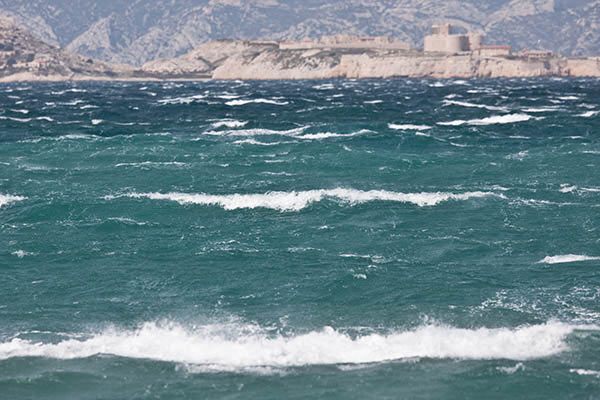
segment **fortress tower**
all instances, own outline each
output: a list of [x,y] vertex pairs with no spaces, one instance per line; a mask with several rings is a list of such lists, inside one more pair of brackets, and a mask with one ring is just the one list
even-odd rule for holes
[[425,43],[424,52],[431,52],[457,53],[465,51],[472,51],[477,50],[482,47],[483,37],[479,34],[472,34],[468,35],[458,34],[454,34],[451,24],[432,25],[431,34],[425,37],[424,43]]

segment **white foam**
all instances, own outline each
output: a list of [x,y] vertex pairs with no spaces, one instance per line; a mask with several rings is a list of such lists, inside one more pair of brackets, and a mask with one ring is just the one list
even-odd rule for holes
[[143,167],[164,166],[177,166],[179,167],[188,165],[185,163],[173,161],[174,162],[161,162],[143,161],[145,162],[129,163],[119,163],[114,166],[117,167],[121,167],[125,166],[134,167]]
[[600,112],[600,111],[588,111],[581,114],[576,115],[579,117],[581,117],[587,118],[592,117],[598,115]]
[[260,128],[248,129],[233,130],[215,131],[207,131],[203,134],[214,136],[265,136],[272,135],[291,136],[295,136],[301,133],[309,127],[308,126],[301,127],[283,131]]
[[236,99],[242,96],[235,94],[222,94],[220,95],[215,96],[216,98],[229,100],[234,99]]
[[52,91],[51,93],[54,95],[61,95],[69,92],[76,93],[85,93],[88,91],[84,89],[71,88],[73,89],[68,89],[60,91]]
[[570,369],[569,372],[584,376],[592,376],[600,378],[600,371],[591,370],[581,369]]
[[548,256],[538,262],[539,263],[553,264],[577,262],[588,261],[600,260],[600,257],[595,257],[583,255],[568,254],[566,255]]
[[[494,116],[481,119],[465,120],[458,120],[446,122],[438,122],[437,125],[450,126],[473,125],[477,126],[478,125],[506,124],[527,121],[535,117],[526,114],[509,114],[505,115],[499,116]],[[543,117],[538,117],[534,119],[543,119]]]
[[24,115],[29,114],[30,111],[26,109],[10,109],[10,111],[17,113],[26,114]]
[[298,211],[305,208],[311,204],[326,199],[334,199],[351,205],[374,201],[388,201],[414,204],[421,207],[428,206],[434,206],[442,202],[452,200],[467,200],[472,198],[495,197],[504,198],[503,195],[490,192],[475,192],[455,193],[433,192],[411,193],[403,193],[380,190],[363,191],[354,189],[336,188],[337,189],[282,192],[269,192],[262,194],[241,194],[221,195],[174,193],[131,193],[119,196],[106,196],[105,199],[110,200],[120,197],[145,198],[156,200],[168,200],[177,202],[181,204],[215,205],[220,206],[226,210],[244,209],[267,208],[283,211]]
[[3,120],[9,120],[17,122],[25,123],[33,121],[32,120],[32,118],[20,118],[12,117],[0,116],[0,119]]
[[10,254],[17,256],[19,258],[23,258],[27,255],[31,255],[32,253],[27,252],[23,250],[17,250],[13,252]]
[[558,190],[562,193],[570,193],[575,191],[578,189],[577,186],[571,186],[567,184],[563,185],[560,186],[562,187]]
[[508,111],[508,109],[504,107],[492,106],[482,104],[478,104],[460,101],[452,100],[448,100],[446,99],[442,101],[446,105],[456,105],[464,107],[473,108],[477,108],[486,109],[492,111]]
[[189,329],[174,323],[146,323],[137,329],[126,331],[111,329],[85,339],[78,335],[56,343],[38,342],[16,338],[0,344],[0,360],[18,357],[40,357],[60,359],[81,359],[103,354],[136,359],[146,359],[208,367],[218,370],[228,371],[254,367],[271,367],[280,368],[313,365],[325,365],[375,363],[414,358],[485,360],[499,359],[526,360],[548,357],[569,350],[565,339],[577,329],[595,329],[554,322],[544,324],[511,328],[495,328],[463,329],[446,326],[428,325],[405,331],[396,331],[388,334],[370,333],[351,336],[329,327],[302,334],[289,335],[271,334],[266,329],[253,325],[240,326],[214,325],[197,326]]
[[374,132],[366,129],[364,129],[359,131],[348,134],[343,134],[327,132],[324,132],[312,134],[307,134],[296,137],[300,139],[311,140],[318,140],[330,138],[335,137],[351,137],[367,133],[372,133]]
[[513,374],[521,370],[525,370],[525,367],[523,363],[520,362],[515,365],[516,366],[510,367],[497,367],[497,371],[498,370],[507,374]]
[[283,142],[275,142],[267,143],[258,141],[254,139],[250,138],[250,139],[239,140],[232,143],[237,144],[248,144],[264,146],[273,146],[281,144]]
[[233,128],[237,128],[245,126],[248,122],[249,121],[240,121],[236,120],[226,119],[227,120],[223,120],[215,122],[211,124],[211,127],[216,129],[217,128],[224,127]]
[[335,89],[334,85],[332,84],[320,84],[322,85],[317,85],[313,86],[313,89],[322,90],[331,90]]
[[370,101],[365,101],[362,103],[367,104],[380,104],[384,102],[383,100],[372,100]]
[[390,129],[399,130],[427,130],[432,128],[431,126],[423,125],[403,124],[393,124],[389,123],[388,126]]
[[258,99],[249,99],[243,100],[245,99],[232,100],[225,103],[226,105],[231,106],[237,106],[244,105],[252,103],[264,104],[281,105],[285,105],[289,104],[289,102],[283,101],[284,102],[279,101],[260,98]]
[[523,109],[524,112],[537,113],[551,112],[555,112],[561,110],[560,108],[553,106],[555,107],[539,107],[529,108]]
[[575,96],[571,96],[573,95],[569,96],[558,96],[557,98],[561,100],[579,100],[579,97]]
[[159,104],[167,105],[180,104],[189,104],[206,98],[208,96],[202,95],[192,95],[194,96],[180,97],[174,97],[176,98],[171,97],[159,100],[158,101]]
[[104,121],[101,119],[92,119],[91,122],[93,126],[98,125],[102,123]]
[[18,201],[22,201],[26,199],[25,197],[19,196],[6,195],[0,194],[0,207],[1,207],[8,204],[9,203]]

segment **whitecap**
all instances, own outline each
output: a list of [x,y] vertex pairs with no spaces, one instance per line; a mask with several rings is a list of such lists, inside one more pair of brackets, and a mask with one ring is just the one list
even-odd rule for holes
[[264,146],[274,146],[279,145],[283,143],[294,143],[292,142],[273,142],[267,143],[258,141],[254,139],[250,138],[250,139],[239,140],[232,143],[237,144],[248,144]]
[[279,101],[260,98],[258,99],[246,99],[232,100],[225,103],[226,105],[231,106],[237,106],[244,105],[252,103],[263,104],[282,105],[286,105],[290,103],[286,101]]
[[227,127],[230,128],[237,128],[245,126],[248,122],[249,121],[241,121],[229,119],[225,119],[212,123],[211,126],[213,128]]
[[396,360],[428,358],[437,359],[482,360],[529,360],[549,357],[568,350],[567,338],[576,330],[596,330],[596,327],[580,326],[556,322],[512,328],[482,328],[468,329],[436,325],[424,325],[411,330],[399,330],[388,333],[373,333],[372,329],[357,335],[350,335],[334,328],[328,327],[303,333],[286,335],[270,333],[268,329],[253,325],[212,324],[188,328],[172,322],[148,322],[133,330],[107,329],[100,333],[88,336],[72,335],[68,338],[54,342],[47,342],[16,338],[0,343],[0,360],[22,357],[41,357],[55,359],[79,359],[102,355],[109,355],[133,359],[147,359],[203,367],[210,367],[216,370],[229,371],[255,367],[268,368],[285,368],[318,365],[381,363]]
[[536,113],[553,112],[559,111],[563,109],[554,106],[552,107],[535,107],[523,109],[524,112]]
[[6,195],[0,194],[0,207],[1,207],[8,204],[12,202],[22,201],[26,199],[25,197],[20,196]]
[[322,90],[330,90],[335,89],[334,85],[332,84],[320,84],[322,85],[317,85],[313,86],[313,89]]
[[370,101],[365,101],[362,103],[367,104],[380,104],[384,102],[383,100],[372,100]]
[[12,117],[0,116],[0,120],[9,120],[17,122],[25,123],[33,121],[32,120],[32,118],[20,118]]
[[176,166],[180,167],[188,165],[186,163],[173,161],[174,162],[159,162],[145,161],[143,162],[121,163],[116,164],[115,167],[145,167],[168,166]]
[[596,261],[600,260],[600,257],[596,257],[581,255],[568,254],[569,255],[548,256],[537,262],[540,263],[550,264],[569,263],[575,262],[592,261]]
[[507,112],[509,110],[505,107],[491,106],[482,104],[478,104],[460,101],[452,100],[448,100],[446,99],[442,101],[446,105],[454,105],[471,108],[478,108],[485,109],[493,111],[503,111]]
[[389,123],[388,126],[390,129],[399,130],[427,130],[432,128],[431,126],[423,125],[403,124],[395,124]]
[[[301,133],[309,127],[307,125],[302,127],[296,128],[288,130],[274,130],[261,128],[247,129],[232,130],[216,131],[208,131],[204,132],[205,135],[218,136],[265,136],[272,135],[291,136],[295,136]],[[200,140],[199,138],[194,140]]]
[[204,95],[192,95],[194,96],[180,97],[169,97],[164,99],[158,100],[158,103],[162,105],[186,104],[189,104],[206,98],[208,96]]
[[336,137],[351,137],[367,133],[372,133],[374,132],[366,129],[364,129],[359,131],[348,134],[343,134],[327,132],[316,133],[312,134],[307,134],[296,137],[300,139],[311,140],[319,140]]
[[458,120],[447,122],[438,122],[437,125],[450,126],[473,125],[481,125],[504,124],[513,123],[527,121],[533,118],[538,120],[544,117],[539,117],[535,118],[529,115],[525,114],[508,114],[501,116],[494,116],[481,119],[465,120]]
[[600,111],[595,110],[597,111],[588,111],[581,114],[578,114],[575,116],[587,118],[595,116],[599,114],[600,112]]
[[101,119],[92,119],[91,122],[93,126],[98,125],[102,123],[103,122],[105,122]]
[[586,376],[594,376],[600,378],[600,371],[591,370],[583,369],[570,369],[569,372],[571,373],[575,373],[579,375]]
[[16,256],[19,258],[23,258],[27,256],[35,255],[35,253],[22,250],[17,250],[11,253],[11,254]]
[[497,371],[498,370],[507,374],[513,374],[519,371],[521,371],[525,370],[525,367],[523,363],[520,362],[515,365],[516,366],[510,367],[497,367]]
[[577,186],[571,186],[567,184],[563,184],[559,190],[562,193],[570,193],[575,191],[578,189]]
[[24,114],[29,114],[30,111],[25,109],[10,109],[11,112],[19,113]]
[[421,207],[428,206],[434,206],[442,202],[453,200],[466,200],[474,198],[496,197],[504,199],[503,195],[492,192],[475,192],[455,193],[433,192],[411,193],[403,193],[380,190],[363,191],[354,189],[336,188],[337,189],[282,192],[269,192],[262,194],[237,194],[223,195],[174,193],[132,193],[116,196],[106,196],[105,199],[111,200],[117,197],[144,198],[155,200],[168,200],[177,202],[182,205],[191,204],[220,206],[226,210],[244,209],[267,208],[283,211],[298,211],[307,207],[311,204],[326,199],[332,199],[352,205],[373,201],[388,201],[414,204]]

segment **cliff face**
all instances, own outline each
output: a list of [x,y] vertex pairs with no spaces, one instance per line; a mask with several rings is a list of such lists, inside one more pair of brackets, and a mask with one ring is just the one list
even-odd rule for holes
[[568,59],[564,57],[550,56],[539,58],[487,56],[472,54],[449,55],[424,53],[416,51],[339,49],[282,50],[276,46],[245,41],[223,41],[207,43],[188,54],[174,59],[159,60],[143,65],[142,70],[157,77],[164,76],[188,78],[193,76],[217,79],[299,79],[354,78],[421,77],[443,78],[458,77],[519,77],[564,76],[595,77],[600,75],[600,60],[595,58]]
[[0,10],[9,14],[43,40],[81,54],[112,62],[140,65],[151,60],[175,57],[186,53],[203,43],[222,38],[289,40],[343,33],[364,36],[389,35],[411,43],[413,47],[421,48],[424,35],[434,23],[449,22],[468,31],[484,33],[489,44],[510,44],[516,49],[547,49],[565,55],[575,56],[600,54],[600,0],[169,0],[133,0],[125,2],[118,0],[30,0],[26,1],[0,0]]
[[328,48],[292,50],[280,49],[278,43],[267,41],[244,41],[224,40],[207,43],[184,55],[177,58],[152,61],[135,70],[131,67],[108,64],[75,54],[45,43],[19,27],[9,19],[0,16],[0,81],[37,80],[160,79],[280,79],[369,78],[408,77],[433,77],[437,78],[460,77],[520,77],[553,76],[591,76],[600,77],[600,60],[596,58],[569,59],[564,57],[548,56],[541,58],[481,56],[469,53],[453,55],[423,53],[418,51],[345,48]]
[[118,78],[134,72],[128,67],[110,65],[102,62],[98,62],[86,57],[70,53],[41,41],[28,32],[17,26],[11,19],[0,16],[0,80],[6,81],[13,80],[48,80]]

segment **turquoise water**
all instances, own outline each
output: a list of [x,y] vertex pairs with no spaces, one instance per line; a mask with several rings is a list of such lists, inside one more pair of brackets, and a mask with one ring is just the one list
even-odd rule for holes
[[10,399],[347,398],[450,398],[600,398],[600,83],[595,80],[406,80],[274,82],[13,84],[0,86],[0,398]]

